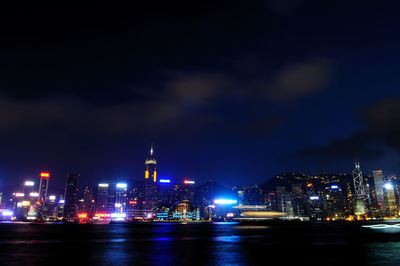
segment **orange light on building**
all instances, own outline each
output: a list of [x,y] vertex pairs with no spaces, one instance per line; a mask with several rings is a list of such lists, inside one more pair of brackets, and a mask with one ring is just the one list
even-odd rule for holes
[[85,213],[80,213],[79,215],[78,213],[78,218],[87,218],[87,214]]
[[155,170],[154,172],[154,180],[152,181],[156,182],[156,175],[157,175]]
[[40,205],[41,204],[39,200],[38,202],[37,200],[36,205]]
[[50,177],[50,173],[48,172],[41,172],[40,175],[40,177],[45,178],[49,178]]
[[129,201],[129,204],[134,205],[138,204],[137,203],[137,201],[133,200],[134,201]]
[[312,185],[313,184],[309,183],[308,182],[307,187],[312,187]]
[[145,179],[148,179],[149,177],[149,172],[147,169],[145,172]]

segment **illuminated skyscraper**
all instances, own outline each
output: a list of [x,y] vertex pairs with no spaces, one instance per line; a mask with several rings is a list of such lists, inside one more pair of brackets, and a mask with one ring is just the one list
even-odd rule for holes
[[50,173],[48,172],[41,172],[40,175],[39,195],[38,200],[39,201],[44,205],[47,199],[48,183],[49,183]]
[[324,196],[323,200],[324,208],[327,218],[334,220],[341,219],[345,218],[344,209],[343,210],[344,203],[344,199],[342,190],[338,185],[334,184],[333,184],[328,187],[325,187]]
[[47,209],[46,206],[47,196],[48,186],[50,175],[50,173],[48,172],[41,172],[40,175],[40,180],[38,198],[38,210],[37,214],[39,219],[45,219],[46,217],[46,213]]
[[150,157],[147,158],[145,162],[145,179],[154,183],[158,182],[157,181],[157,171],[156,173],[157,167],[157,162],[155,158],[153,156],[153,147],[151,147],[150,153]]
[[355,163],[355,168],[353,171],[353,179],[355,192],[354,197],[354,213],[357,215],[363,215],[366,213],[365,208],[365,190],[363,180],[362,172],[360,168],[360,164],[357,160]]
[[373,172],[375,188],[376,198],[378,204],[381,210],[385,210],[384,189],[384,178],[382,170],[374,170],[376,171],[371,171]]
[[145,161],[145,173],[144,196],[144,210],[149,211],[154,207],[158,205],[160,200],[159,189],[157,182],[157,162],[153,155],[153,147],[151,147],[150,153],[150,157],[148,157]]
[[166,207],[170,207],[172,205],[171,198],[171,180],[169,179],[159,179],[159,184],[160,198],[162,205]]
[[[25,180],[23,187],[23,191],[21,192],[23,192],[25,196],[24,197],[25,200],[30,200],[30,193],[34,192],[35,190],[35,182],[33,181],[27,180],[26,182]],[[35,202],[37,199],[36,197]]]
[[70,219],[74,219],[76,217],[78,206],[78,188],[79,176],[81,176],[77,173],[68,173],[66,177],[65,195],[64,197],[65,201],[64,210],[64,218]]
[[115,208],[115,212],[125,212],[127,208],[127,184],[125,183],[117,183],[116,186]]
[[98,186],[96,202],[96,212],[99,213],[107,213],[108,190],[109,184],[107,183],[99,183]]
[[111,213],[115,212],[116,196],[116,186],[115,182],[110,182],[108,187],[107,190],[107,213]]
[[94,216],[95,208],[95,201],[93,195],[93,191],[89,187],[85,187],[83,195],[84,204],[82,212],[87,213],[89,218]]
[[385,196],[385,215],[388,217],[393,217],[397,215],[398,213],[395,196],[394,190],[394,186],[392,182],[387,182],[384,184]]

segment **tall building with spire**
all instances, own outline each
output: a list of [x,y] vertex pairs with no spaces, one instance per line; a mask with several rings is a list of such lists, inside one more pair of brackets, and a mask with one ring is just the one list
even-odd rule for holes
[[151,146],[150,153],[150,157],[147,158],[145,162],[145,178],[147,181],[151,181],[155,183],[157,182],[157,162],[153,155],[153,146]]
[[355,163],[355,170],[354,168],[353,173],[354,191],[355,189],[354,198],[354,213],[359,216],[364,214],[366,213],[365,206],[365,191],[362,172],[360,168],[360,165],[358,160],[356,160]]
[[145,179],[144,190],[144,201],[143,205],[145,211],[150,212],[153,208],[158,206],[160,200],[160,196],[159,187],[157,181],[157,162],[154,156],[153,146],[152,145],[150,151],[150,155],[145,161],[145,170],[144,175]]

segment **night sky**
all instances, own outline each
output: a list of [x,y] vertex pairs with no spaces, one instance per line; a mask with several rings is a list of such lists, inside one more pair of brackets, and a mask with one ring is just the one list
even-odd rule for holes
[[358,156],[365,175],[374,169],[383,169],[385,174],[400,174],[400,33],[399,7],[383,1],[378,6],[376,1],[304,1],[275,0],[271,1],[137,1],[149,3],[112,5],[112,0],[102,4],[72,6],[57,4],[40,6],[37,1],[27,4],[3,5],[0,11],[0,191],[14,189],[28,177],[37,176],[41,169],[49,169],[54,175],[50,190],[63,188],[67,171],[81,172],[81,185],[93,185],[105,179],[131,180],[143,178],[144,162],[153,143],[160,176],[179,180],[187,176],[196,180],[211,179],[227,185],[261,183],[282,172],[293,171],[313,174],[325,171],[333,173],[352,171],[354,158]]

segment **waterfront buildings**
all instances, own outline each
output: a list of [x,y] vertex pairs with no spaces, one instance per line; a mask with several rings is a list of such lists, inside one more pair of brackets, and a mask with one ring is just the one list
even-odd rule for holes
[[[151,147],[150,156],[146,158],[144,166],[144,178],[135,181],[127,179],[123,181],[110,178],[105,182],[98,183],[94,190],[88,186],[79,191],[79,173],[67,173],[64,194],[53,193],[49,187],[50,172],[41,172],[39,180],[29,179],[24,181],[18,190],[5,199],[3,193],[1,208],[6,210],[5,214],[12,215],[13,219],[54,221],[64,219],[70,221],[86,222],[147,220],[158,221],[216,220],[227,221],[249,217],[255,218],[259,215],[265,218],[295,219],[317,221],[324,221],[391,218],[399,216],[400,188],[400,180],[395,176],[386,177],[381,170],[375,170],[370,176],[363,176],[358,164],[352,174],[326,174],[312,175],[292,173],[285,173],[278,175],[264,183],[238,187],[227,187],[212,181],[199,182],[192,178],[173,178],[159,177],[158,165]],[[224,196],[219,202],[229,202],[229,204],[215,204],[215,199]],[[357,184],[363,184],[363,191],[357,190]],[[244,214],[243,211],[251,211],[250,215]],[[266,212],[257,214],[258,211]]]

